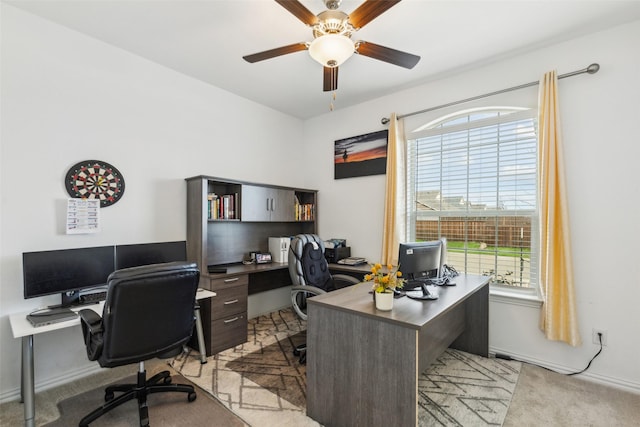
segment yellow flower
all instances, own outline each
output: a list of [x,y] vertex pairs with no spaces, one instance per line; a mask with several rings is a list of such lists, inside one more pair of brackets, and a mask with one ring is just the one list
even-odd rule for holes
[[383,266],[379,263],[371,264],[371,273],[364,276],[364,281],[373,282],[372,290],[379,293],[384,292],[389,289],[402,288],[406,279],[401,279],[402,274],[398,269],[391,264],[385,264],[386,271],[383,271]]

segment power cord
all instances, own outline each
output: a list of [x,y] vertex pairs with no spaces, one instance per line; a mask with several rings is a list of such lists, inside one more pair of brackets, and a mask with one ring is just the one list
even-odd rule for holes
[[602,333],[598,331],[598,336],[600,347],[598,351],[592,358],[584,369],[580,371],[566,374],[566,375],[570,376],[579,374],[584,372],[588,369],[595,358],[602,352],[603,348],[602,337]]
[[508,360],[518,361],[522,363],[525,363],[542,368],[547,370],[553,372],[569,376],[577,375],[583,373],[590,367],[592,362],[599,356],[603,349],[602,337],[602,333],[598,332],[598,336],[600,348],[597,352],[591,359],[588,363],[586,367],[580,371],[568,373],[564,373],[556,371],[547,367],[532,363],[518,360],[511,357],[511,356],[498,353],[495,354],[495,357],[499,359]]

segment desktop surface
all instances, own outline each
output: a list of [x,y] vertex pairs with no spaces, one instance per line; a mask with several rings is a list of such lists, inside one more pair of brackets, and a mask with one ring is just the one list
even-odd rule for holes
[[391,323],[398,323],[418,329],[435,318],[443,314],[445,310],[463,302],[468,297],[486,284],[490,277],[478,276],[470,276],[463,274],[456,278],[456,286],[438,288],[439,299],[435,300],[414,300],[407,297],[395,299],[393,309],[387,312],[376,310],[370,290],[370,285],[364,282],[356,285],[320,295],[308,300],[308,304],[312,305],[316,304],[332,308],[336,310],[360,314],[360,315],[378,318]]

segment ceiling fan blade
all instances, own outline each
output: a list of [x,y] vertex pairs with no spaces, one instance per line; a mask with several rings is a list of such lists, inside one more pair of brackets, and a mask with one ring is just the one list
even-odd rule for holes
[[400,0],[368,0],[363,3],[351,13],[349,15],[349,21],[353,27],[357,29],[361,28],[373,20],[396,4],[400,2]]
[[338,86],[338,67],[323,67],[323,91],[327,92],[329,91],[333,91],[337,90]]
[[368,42],[360,41],[358,46],[356,52],[362,55],[406,68],[411,69],[419,62],[420,56],[415,55],[390,48]]
[[286,9],[304,23],[309,26],[313,26],[318,22],[318,18],[303,5],[299,1],[295,0],[274,0],[279,4]]
[[248,63],[253,63],[261,61],[275,57],[297,52],[303,50],[307,50],[307,45],[304,43],[298,43],[290,45],[281,47],[257,53],[244,56],[243,57]]

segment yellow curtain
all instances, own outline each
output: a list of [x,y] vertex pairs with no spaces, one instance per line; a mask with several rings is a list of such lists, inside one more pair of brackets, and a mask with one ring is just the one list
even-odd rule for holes
[[539,95],[539,154],[540,212],[541,276],[541,286],[543,298],[540,326],[547,339],[565,342],[573,346],[581,345],[581,339],[578,328],[574,287],[572,259],[568,213],[563,165],[561,132],[557,88],[557,75],[554,70],[545,74],[540,80]]
[[399,242],[404,239],[406,223],[405,190],[405,146],[403,124],[402,120],[397,120],[397,116],[394,112],[390,118],[390,124],[388,137],[385,198],[384,203],[384,217],[382,251],[381,263],[397,265],[398,251]]

